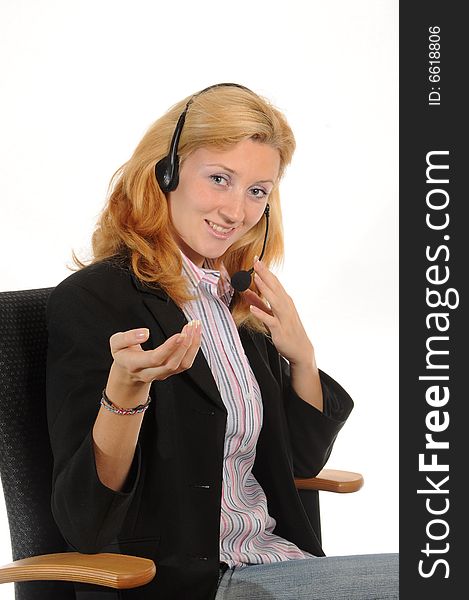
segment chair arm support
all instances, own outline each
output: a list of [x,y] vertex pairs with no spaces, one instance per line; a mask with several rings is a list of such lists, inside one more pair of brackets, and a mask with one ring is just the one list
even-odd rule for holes
[[[59,580],[92,584],[119,589],[126,589],[138,587],[144,585],[152,580],[156,573],[156,566],[152,560],[133,556],[109,553],[89,554],[70,552],[37,556],[19,560],[0,567],[0,583],[7,583],[36,580]],[[364,484],[363,476],[359,473],[327,469],[323,469],[315,478],[295,478],[296,489],[328,491],[340,493],[351,493],[359,490]]]
[[359,473],[329,469],[323,469],[316,477],[303,479],[301,478],[295,478],[295,482],[297,489],[316,490],[329,491],[339,493],[349,493],[358,491],[363,486],[364,482],[363,476]]
[[59,580],[84,583],[89,583],[117,589],[127,589],[141,586],[151,581],[155,577],[156,569],[154,561],[144,558],[111,553],[89,554],[83,554],[75,552],[34,556],[16,561],[0,567],[0,583],[6,583],[36,580]]

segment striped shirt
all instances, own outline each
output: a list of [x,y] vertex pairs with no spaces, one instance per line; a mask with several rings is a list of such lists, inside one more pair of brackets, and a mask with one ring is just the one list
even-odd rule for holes
[[251,564],[270,563],[312,557],[292,543],[274,534],[275,521],[268,513],[266,496],[252,473],[256,452],[256,444],[262,426],[263,406],[259,386],[244,351],[236,325],[228,308],[234,292],[227,273],[222,264],[221,271],[214,270],[212,260],[206,259],[206,268],[199,268],[182,253],[183,272],[189,282],[190,290],[198,298],[184,305],[183,311],[187,319],[200,319],[202,323],[201,349],[210,368],[227,412],[227,425],[225,430],[220,532],[220,561],[226,562],[231,567]]

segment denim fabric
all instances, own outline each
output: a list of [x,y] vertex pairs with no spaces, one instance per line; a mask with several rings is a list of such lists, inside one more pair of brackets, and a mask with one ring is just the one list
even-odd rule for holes
[[371,554],[347,556],[325,557],[285,561],[271,564],[253,565],[220,570],[221,578],[215,600],[394,600],[399,598],[398,561],[398,554]]

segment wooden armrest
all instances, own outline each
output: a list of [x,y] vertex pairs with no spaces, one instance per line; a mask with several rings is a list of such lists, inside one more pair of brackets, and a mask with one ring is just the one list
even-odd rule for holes
[[323,469],[316,477],[303,479],[299,478],[295,478],[295,482],[297,489],[330,491],[340,493],[349,493],[358,491],[364,484],[363,475],[353,472],[328,469]]
[[91,554],[83,554],[75,552],[35,556],[15,561],[0,568],[0,583],[6,583],[36,580],[61,580],[74,582],[89,583],[119,589],[127,589],[141,586],[149,582],[154,578],[156,571],[154,562],[148,559],[126,555],[109,553]]

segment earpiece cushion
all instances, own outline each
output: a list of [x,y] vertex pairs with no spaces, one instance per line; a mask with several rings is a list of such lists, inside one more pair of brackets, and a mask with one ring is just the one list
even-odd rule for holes
[[172,166],[170,159],[169,154],[156,163],[155,168],[155,175],[158,183],[161,189],[164,193],[174,191],[177,187],[179,180],[178,158],[176,158],[176,164]]

